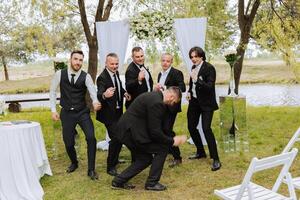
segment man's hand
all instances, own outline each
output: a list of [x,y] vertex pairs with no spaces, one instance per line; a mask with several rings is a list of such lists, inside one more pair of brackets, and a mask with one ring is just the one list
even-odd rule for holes
[[181,135],[173,137],[173,138],[174,141],[173,146],[178,146],[186,142],[187,140],[187,136],[185,135]]
[[154,87],[154,91],[160,91],[162,87],[158,82]]
[[187,92],[186,97],[187,102],[188,101],[191,100],[191,93],[189,92]]
[[124,94],[126,101],[131,101],[131,95],[129,93],[125,92]]
[[58,121],[60,118],[58,113],[56,112],[52,112],[52,118],[54,121]]
[[100,110],[102,106],[100,102],[95,102],[94,101],[93,106],[94,111],[96,111]]
[[141,70],[138,75],[138,81],[143,81],[141,80],[145,79],[145,72],[142,70]]
[[111,88],[107,88],[107,89],[103,94],[105,98],[109,98],[113,96],[115,91],[115,87],[109,87]]

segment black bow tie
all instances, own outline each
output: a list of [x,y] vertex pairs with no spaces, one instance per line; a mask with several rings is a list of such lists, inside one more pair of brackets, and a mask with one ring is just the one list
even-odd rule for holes
[[194,69],[198,66],[194,65],[193,64],[192,69]]

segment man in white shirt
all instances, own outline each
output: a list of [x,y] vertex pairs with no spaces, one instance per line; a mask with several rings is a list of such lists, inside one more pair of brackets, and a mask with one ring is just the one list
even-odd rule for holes
[[[90,116],[90,111],[86,104],[85,97],[87,91],[88,91],[93,102],[93,106],[94,110],[98,110],[102,107],[97,98],[96,90],[94,84],[90,75],[82,70],[81,71],[84,55],[81,50],[76,50],[71,53],[70,60],[70,65],[67,69],[63,69],[56,72],[51,83],[50,92],[50,103],[52,115],[52,119],[55,121],[61,120],[62,125],[63,139],[67,153],[71,161],[71,165],[67,168],[67,173],[73,173],[78,167],[78,162],[75,147],[74,149],[76,130],[75,128],[78,123],[82,129],[86,137],[88,152],[87,150],[88,158],[88,176],[93,180],[98,179],[98,175],[95,171],[96,141],[94,133],[94,126]],[[61,95],[60,99],[61,111],[60,116],[56,110],[56,91],[59,85]]]

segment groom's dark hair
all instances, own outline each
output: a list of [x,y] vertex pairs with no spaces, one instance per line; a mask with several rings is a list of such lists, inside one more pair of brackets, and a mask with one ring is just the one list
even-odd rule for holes
[[138,47],[134,47],[132,50],[132,56],[134,52],[144,51],[143,50],[142,48],[137,46]]
[[196,46],[192,48],[191,48],[189,52],[189,56],[191,59],[191,55],[194,51],[196,54],[196,56],[201,57],[202,57],[202,60],[205,61],[206,59],[205,53],[203,49],[197,46]]

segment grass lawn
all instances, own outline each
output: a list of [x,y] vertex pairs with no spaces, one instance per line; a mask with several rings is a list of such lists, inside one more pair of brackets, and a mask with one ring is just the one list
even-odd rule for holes
[[[220,158],[222,163],[222,169],[214,173],[210,169],[211,160],[207,159],[203,159],[195,161],[191,161],[187,159],[195,150],[193,145],[185,144],[181,147],[181,151],[183,158],[183,164],[179,167],[171,169],[167,166],[171,156],[168,157],[161,180],[161,183],[168,185],[168,190],[161,192],[150,192],[143,189],[145,180],[148,173],[148,169],[143,172],[130,181],[137,186],[133,191],[116,190],[112,190],[110,186],[112,177],[106,174],[106,160],[107,152],[97,151],[96,170],[100,174],[100,179],[95,182],[91,181],[86,175],[87,171],[86,146],[82,132],[80,132],[79,167],[77,171],[69,175],[64,171],[69,164],[69,160],[65,152],[60,133],[58,131],[54,132],[50,112],[49,110],[37,109],[26,110],[17,114],[9,113],[4,120],[19,119],[26,119],[40,122],[42,127],[47,150],[52,170],[54,174],[52,177],[44,176],[41,180],[45,193],[44,199],[49,200],[73,200],[134,199],[142,200],[155,199],[196,199],[200,200],[213,199],[218,199],[213,194],[213,189],[219,189],[241,183],[252,157],[256,156],[260,158],[280,153],[291,137],[300,125],[300,107],[247,107],[247,121],[250,144],[250,152],[246,153],[224,153],[219,149]],[[272,187],[272,184],[280,170],[276,169],[257,174],[254,178],[258,183],[262,183],[266,186]],[[174,131],[178,134],[188,134],[186,116],[186,106],[184,106],[183,112],[178,115]],[[99,122],[94,122],[95,126],[97,140],[101,140],[105,138],[104,126]],[[213,129],[217,139],[220,138],[219,121],[219,111],[214,114]],[[294,162],[291,170],[293,176],[300,176],[300,156],[298,156]],[[57,156],[55,161],[53,152],[51,149],[55,137],[58,145]],[[127,149],[123,148],[121,154],[121,158],[129,160],[130,156]],[[287,194],[287,188],[284,184],[280,189],[284,194]],[[118,170],[120,171],[130,164],[126,163],[119,166]],[[300,192],[296,193],[300,198]]]

